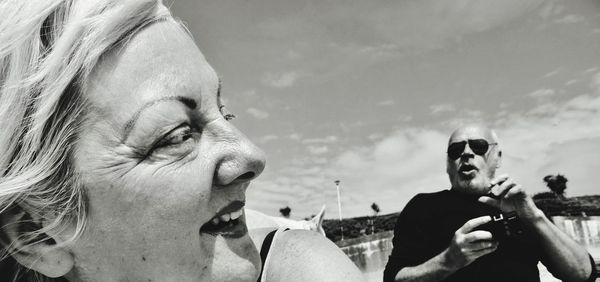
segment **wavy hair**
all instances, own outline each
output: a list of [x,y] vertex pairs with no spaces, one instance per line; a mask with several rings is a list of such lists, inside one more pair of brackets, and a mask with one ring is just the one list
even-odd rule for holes
[[[74,235],[66,242],[73,242],[83,231],[86,224],[86,204],[85,193],[73,164],[72,160],[80,129],[85,120],[87,106],[85,96],[87,79],[94,67],[104,54],[132,36],[139,29],[155,20],[171,18],[168,10],[157,0],[0,0],[0,131],[0,215],[24,210],[31,215],[23,218],[18,224],[28,228],[19,228],[20,242],[25,242],[25,246],[19,246],[6,239],[4,225],[0,231],[1,251],[0,261],[4,263],[3,276],[9,267],[13,281],[54,281],[16,264],[10,267],[5,264],[12,262],[11,255],[22,250],[29,245],[52,240],[47,234],[54,234],[75,226]],[[34,224],[32,218],[43,219],[44,227]]]

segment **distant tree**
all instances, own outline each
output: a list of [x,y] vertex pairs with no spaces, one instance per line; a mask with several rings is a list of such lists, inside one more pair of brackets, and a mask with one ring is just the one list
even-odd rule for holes
[[547,187],[554,193],[561,198],[565,199],[565,191],[567,187],[566,183],[567,183],[568,179],[564,176],[560,174],[556,174],[558,175],[548,175],[543,178],[544,182],[546,182]]
[[372,203],[371,208],[373,211],[375,216],[377,216],[380,211],[380,210],[379,206],[375,203]]
[[534,199],[532,200],[543,200],[552,199],[556,199],[559,197],[553,192],[542,192],[534,194],[532,198]]
[[288,206],[284,207],[286,208],[282,208],[279,210],[282,216],[286,218],[289,218],[291,212],[291,208]]

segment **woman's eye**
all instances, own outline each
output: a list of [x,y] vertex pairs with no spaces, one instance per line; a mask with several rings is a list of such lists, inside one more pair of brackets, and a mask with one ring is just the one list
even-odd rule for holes
[[167,147],[176,145],[181,144],[188,140],[188,139],[192,138],[192,131],[190,126],[186,124],[182,124],[170,132],[159,141],[154,147],[157,148]]

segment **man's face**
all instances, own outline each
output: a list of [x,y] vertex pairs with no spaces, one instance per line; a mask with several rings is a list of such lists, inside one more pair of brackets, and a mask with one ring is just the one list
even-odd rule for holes
[[[452,189],[470,194],[483,195],[488,192],[491,179],[494,177],[496,169],[500,163],[500,151],[497,146],[496,141],[489,129],[476,126],[471,126],[457,129],[450,138],[448,145],[460,148],[456,143],[464,142],[464,150],[455,156],[447,155],[447,171],[452,185]],[[482,139],[489,144],[487,151],[483,152],[481,150]],[[469,140],[478,140],[474,141],[469,142]]]

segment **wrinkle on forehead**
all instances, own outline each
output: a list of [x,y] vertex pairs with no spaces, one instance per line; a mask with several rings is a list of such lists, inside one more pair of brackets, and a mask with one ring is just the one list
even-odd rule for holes
[[461,141],[469,139],[480,139],[482,138],[492,143],[497,143],[498,139],[496,133],[491,129],[487,126],[479,124],[471,124],[463,126],[456,129],[451,135],[447,144],[451,144],[452,142]]

